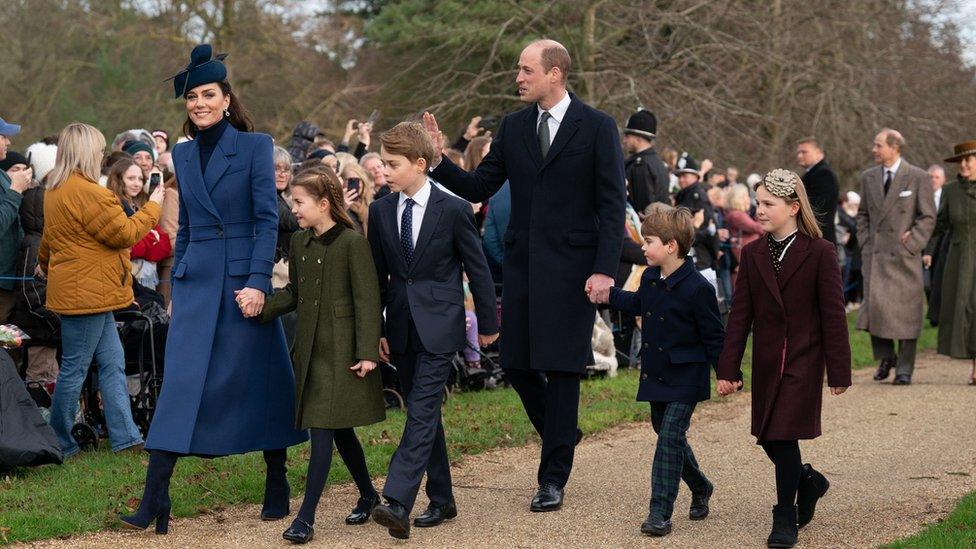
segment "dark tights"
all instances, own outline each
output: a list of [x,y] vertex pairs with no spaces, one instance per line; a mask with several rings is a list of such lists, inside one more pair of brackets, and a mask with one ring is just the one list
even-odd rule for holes
[[794,440],[787,441],[767,441],[760,444],[775,467],[775,473],[777,497],[777,505],[796,506],[796,499],[802,471],[802,464],[798,441]]
[[314,524],[315,510],[326,484],[331,466],[334,440],[337,450],[350,472],[359,490],[361,497],[371,497],[376,495],[366,464],[363,450],[352,428],[334,430],[311,428],[311,455],[308,468],[304,500],[298,513],[298,518],[310,524]]

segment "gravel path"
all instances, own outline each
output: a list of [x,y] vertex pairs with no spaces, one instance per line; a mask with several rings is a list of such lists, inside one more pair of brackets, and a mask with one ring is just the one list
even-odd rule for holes
[[[413,529],[409,542],[395,541],[376,523],[351,528],[341,522],[357,498],[352,484],[329,489],[318,509],[314,547],[533,547],[545,544],[566,547],[765,547],[774,499],[772,468],[749,433],[749,394],[741,394],[697,409],[689,436],[703,469],[716,486],[711,516],[701,523],[687,520],[689,493],[683,486],[676,505],[674,532],[660,541],[642,536],[638,527],[647,514],[650,461],[655,440],[648,423],[625,426],[586,438],[580,446],[562,512],[537,514],[528,512],[538,456],[538,446],[503,450],[468,458],[453,471],[460,517],[435,529]],[[874,383],[869,370],[855,372],[855,387],[840,397],[825,396],[824,437],[800,443],[804,458],[826,474],[833,483],[812,524],[800,532],[800,547],[870,547],[909,535],[950,512],[958,498],[976,489],[976,438],[972,433],[976,414],[976,387],[965,386],[969,361],[953,361],[930,353],[920,356],[915,384],[906,388]],[[66,540],[53,540],[30,545],[37,547],[287,547],[279,535],[289,521],[263,523],[256,519],[259,506],[244,506],[201,517],[174,521],[167,536],[111,530]],[[417,504],[418,513],[427,505],[423,494]]]

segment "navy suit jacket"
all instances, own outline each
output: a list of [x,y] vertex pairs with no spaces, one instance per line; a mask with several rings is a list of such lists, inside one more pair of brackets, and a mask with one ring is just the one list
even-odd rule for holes
[[384,332],[393,353],[407,352],[408,323],[412,319],[425,349],[430,353],[445,354],[461,351],[466,343],[462,271],[467,274],[474,299],[479,331],[482,335],[498,333],[494,286],[486,261],[470,204],[452,196],[432,185],[431,194],[424,213],[411,264],[408,268],[402,252],[397,221],[397,209],[400,193],[392,193],[370,204],[367,232],[379,280],[382,306],[386,313]]
[[591,339],[596,309],[585,294],[586,281],[594,272],[614,277],[620,257],[624,230],[626,199],[623,158],[617,126],[613,118],[589,106],[570,93],[571,102],[544,158],[537,137],[537,106],[533,104],[504,118],[486,156],[475,171],[465,172],[445,158],[430,174],[434,179],[463,198],[480,203],[495,193],[508,179],[511,191],[511,217],[504,236],[502,368],[584,373],[586,365],[592,361]]
[[663,281],[660,277],[660,267],[650,267],[644,272],[638,292],[631,292],[612,287],[609,305],[628,314],[643,317],[642,328],[641,373],[637,400],[656,402],[696,402],[710,399],[710,379],[709,366],[716,367],[724,342],[724,330],[714,287],[696,269],[693,261],[686,259],[682,266]]

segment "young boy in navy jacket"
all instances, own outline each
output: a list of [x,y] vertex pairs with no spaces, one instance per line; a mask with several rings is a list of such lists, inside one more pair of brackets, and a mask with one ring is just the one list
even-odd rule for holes
[[650,402],[652,425],[658,437],[653,463],[650,512],[640,531],[648,535],[663,536],[672,531],[671,515],[681,480],[693,491],[689,517],[692,521],[707,518],[713,486],[701,471],[686,437],[691,417],[697,403],[710,398],[710,367],[716,365],[723,346],[724,330],[718,307],[715,289],[695,268],[694,262],[686,257],[695,237],[692,215],[688,209],[655,204],[642,224],[643,250],[649,266],[636,293],[612,287],[608,304],[624,313],[642,317],[642,361],[637,400]]

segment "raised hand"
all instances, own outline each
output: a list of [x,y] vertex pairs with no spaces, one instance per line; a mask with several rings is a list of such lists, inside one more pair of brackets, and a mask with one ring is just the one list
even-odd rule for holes
[[442,151],[444,147],[444,142],[443,135],[440,130],[435,117],[429,112],[423,113],[423,126],[430,136],[432,142],[434,147],[434,157],[432,160],[430,168],[434,168],[440,164],[442,157]]

